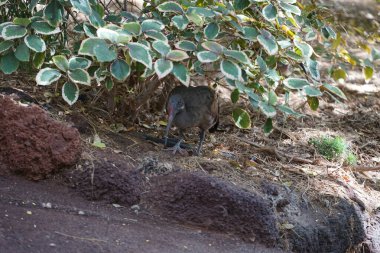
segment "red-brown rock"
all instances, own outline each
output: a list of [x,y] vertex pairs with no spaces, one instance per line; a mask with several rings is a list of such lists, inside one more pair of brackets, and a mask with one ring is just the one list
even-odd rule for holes
[[81,151],[80,140],[80,136],[77,130],[68,126],[63,123],[53,119],[42,109],[33,105],[29,106],[21,105],[8,97],[0,95],[0,173],[5,173],[9,172],[24,175],[31,179],[36,180],[44,178],[48,175],[64,167],[74,165],[80,157]]

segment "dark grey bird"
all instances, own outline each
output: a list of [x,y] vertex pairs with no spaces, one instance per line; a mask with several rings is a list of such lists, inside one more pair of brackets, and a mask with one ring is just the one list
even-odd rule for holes
[[199,155],[205,138],[205,133],[208,129],[211,132],[215,131],[219,122],[219,106],[217,93],[212,89],[206,86],[189,87],[183,86],[176,86],[170,93],[166,104],[166,108],[168,116],[168,121],[165,134],[165,147],[167,146],[168,134],[172,124],[179,128],[180,139],[179,140],[172,149],[174,154],[177,152],[183,152],[180,146],[184,139],[184,131],[189,128],[196,127],[200,128],[198,147],[194,154]]

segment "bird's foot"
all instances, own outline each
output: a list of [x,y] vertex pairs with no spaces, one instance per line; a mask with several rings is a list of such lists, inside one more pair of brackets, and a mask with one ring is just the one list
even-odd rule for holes
[[180,147],[181,143],[181,141],[180,141],[172,147],[168,148],[165,148],[166,151],[172,151],[173,154],[176,154],[178,152],[182,155],[184,155],[188,154],[187,150],[183,149]]

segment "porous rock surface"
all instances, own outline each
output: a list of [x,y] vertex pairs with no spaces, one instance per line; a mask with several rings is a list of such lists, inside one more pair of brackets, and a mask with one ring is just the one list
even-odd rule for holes
[[35,105],[23,105],[6,96],[0,95],[0,174],[11,173],[24,175],[30,179],[37,180],[45,178],[46,176],[63,168],[75,164],[81,156],[81,145],[80,136],[77,130],[68,126],[67,125],[52,118],[42,109]]

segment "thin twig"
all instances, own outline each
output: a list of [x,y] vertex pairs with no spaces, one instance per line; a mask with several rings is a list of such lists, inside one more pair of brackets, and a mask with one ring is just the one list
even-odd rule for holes
[[362,166],[358,165],[360,166],[354,166],[346,167],[346,169],[350,169],[350,170],[358,172],[373,171],[380,171],[380,165],[378,166],[370,167],[372,166]]
[[292,161],[305,164],[313,164],[314,162],[308,159],[306,159],[290,155],[280,151],[275,148],[267,146],[263,146],[248,140],[241,138],[237,137],[237,139],[241,141],[249,144],[253,146],[257,149],[261,151],[268,152],[266,153],[274,154],[278,159],[283,160],[284,160],[284,157],[288,158],[290,163]]

